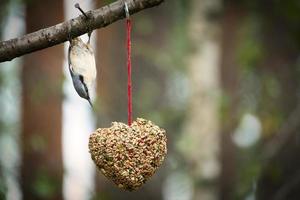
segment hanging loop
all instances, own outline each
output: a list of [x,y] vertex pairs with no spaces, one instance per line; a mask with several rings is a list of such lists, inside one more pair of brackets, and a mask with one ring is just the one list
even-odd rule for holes
[[132,79],[131,74],[132,76],[131,55],[131,22],[130,15],[127,3],[125,2],[124,1],[125,7],[126,19],[127,37],[127,80],[127,85],[128,103],[128,125],[131,126],[132,120]]
[[123,3],[125,4],[125,10],[126,18],[129,19],[130,17],[130,15],[128,7],[127,2]]

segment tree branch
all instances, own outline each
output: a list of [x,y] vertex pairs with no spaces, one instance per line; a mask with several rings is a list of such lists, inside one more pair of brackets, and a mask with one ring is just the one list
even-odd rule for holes
[[[84,34],[91,30],[97,29],[108,25],[118,20],[125,18],[124,4],[124,0],[119,0],[115,2],[98,9],[86,12],[88,19],[82,15],[78,17],[62,23],[43,29],[37,31],[20,37],[5,41],[0,41],[0,62],[9,61],[17,57],[36,51],[43,49],[68,41],[70,36],[73,38]],[[158,5],[165,0],[126,0],[128,7],[129,11],[131,15],[140,11],[144,9],[150,8]]]

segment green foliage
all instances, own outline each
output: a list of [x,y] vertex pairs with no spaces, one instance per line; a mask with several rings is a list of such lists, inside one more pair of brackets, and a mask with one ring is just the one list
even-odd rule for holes
[[170,63],[169,63],[172,68],[177,67],[175,68],[183,70],[186,68],[185,65],[185,58],[189,50],[189,44],[187,32],[188,24],[188,20],[190,8],[190,1],[179,0],[174,2],[175,4],[174,21],[173,30],[169,32],[170,44],[169,49],[166,50],[169,52],[169,56],[172,58]]
[[10,0],[1,0],[0,3],[0,40],[1,40],[4,28],[3,30],[3,28],[5,24],[7,16],[8,16],[9,6]]
[[275,24],[279,26],[288,34],[285,39],[289,39],[292,44],[297,44],[298,48],[300,47],[300,31],[299,27],[300,15],[300,1],[296,0],[283,1],[281,0],[266,1],[256,0],[230,0],[228,1],[240,6],[247,11],[249,11],[253,14],[254,13],[260,16],[259,21],[266,24],[271,26]]
[[300,6],[300,2],[297,0],[289,0],[288,2],[286,1],[281,1],[277,0],[274,4],[274,8],[275,12],[279,15],[283,17],[289,22],[294,25],[298,25],[300,18],[300,12],[299,14]]
[[[115,1],[116,0],[104,0],[105,5],[106,4],[109,4]],[[102,0],[98,0],[96,1],[100,1]]]
[[60,189],[59,187],[61,186],[56,178],[48,174],[47,171],[43,170],[38,171],[40,172],[36,172],[36,177],[35,181],[32,186],[32,191],[38,196],[42,199],[50,199],[54,197]]
[[[286,97],[284,90],[294,91],[294,88],[289,88],[291,84],[287,84],[282,80],[288,80],[299,87],[298,78],[300,74],[300,69],[290,52],[298,52],[300,47],[300,31],[299,27],[300,15],[300,2],[297,0],[286,1],[274,0],[275,1],[244,0],[240,1],[230,0],[230,5],[239,9],[244,15],[240,24],[236,54],[237,62],[239,67],[238,72],[240,83],[238,91],[239,103],[235,109],[238,110],[238,117],[247,112],[251,112],[258,116],[262,126],[262,139],[267,141],[274,136],[286,121],[290,113],[288,108],[296,106],[287,105],[287,101],[291,100],[294,97]],[[267,173],[262,171],[264,164],[264,160],[262,160],[263,143],[259,143],[254,146],[246,149],[237,149],[237,184],[235,190],[235,199],[246,199],[250,195],[254,195],[255,191],[253,184],[258,181],[261,173]],[[230,96],[223,95],[221,104],[222,108],[221,113],[224,120],[228,116],[227,109],[230,104]],[[273,166],[268,170],[271,175],[272,182],[276,183],[281,175],[281,170],[280,166]],[[289,55],[288,57],[279,52],[283,52]],[[275,66],[266,66],[266,62],[268,65],[273,64]],[[282,62],[281,64],[275,63],[277,61]],[[271,49],[273,46],[278,49]],[[281,67],[280,71],[276,67]],[[279,49],[284,47],[286,50]]]
[[[166,29],[169,31],[161,31],[166,35],[161,35],[156,39],[162,41],[162,43],[151,43],[147,38],[151,39],[158,34],[160,28],[157,24],[156,18],[150,15],[146,15],[135,19],[135,30],[139,36],[138,41],[135,42],[135,56],[141,57],[147,63],[151,63],[139,86],[136,99],[140,100],[134,103],[134,107],[147,118],[161,122],[160,125],[171,129],[173,134],[179,133],[185,110],[181,103],[181,102],[174,101],[176,105],[164,102],[173,102],[171,98],[178,98],[167,93],[173,89],[169,87],[177,87],[173,84],[169,84],[172,80],[175,74],[181,73],[184,79],[186,75],[184,71],[186,68],[185,59],[189,49],[189,43],[187,33],[187,28],[189,13],[189,7],[190,1],[178,0],[171,3],[166,1],[167,6],[171,11],[169,17],[168,15],[169,22],[164,25],[168,27],[163,27],[160,29]],[[177,109],[178,107],[182,108],[181,110]],[[165,23],[159,22],[161,24]]]
[[261,151],[260,144],[257,144],[259,145],[255,145],[253,148],[247,149],[240,149],[237,151],[239,151],[237,160],[238,160],[237,165],[238,173],[237,182],[238,184],[235,199],[244,199],[248,196],[255,193],[255,184],[261,171]]
[[255,16],[248,16],[244,21],[239,31],[239,40],[237,50],[238,63],[241,66],[243,70],[253,71],[257,67],[259,63],[265,55],[261,39],[260,38],[261,28],[260,19]]
[[43,134],[39,133],[37,134],[32,134],[30,137],[29,141],[31,149],[35,152],[42,152],[47,149],[47,141],[44,136]]
[[1,170],[2,167],[0,165],[0,200],[5,200],[6,188],[4,181],[4,177],[3,179],[1,172],[2,168]]
[[[160,70],[163,70],[168,73],[172,72],[172,70],[185,70],[185,58],[187,54],[189,49],[189,45],[187,33],[187,28],[189,13],[189,1],[179,0],[172,4],[168,5],[172,12],[170,12],[170,27],[170,31],[166,31],[167,35],[165,36],[166,40],[164,41],[165,45],[160,49],[158,50],[156,45],[149,43],[148,41],[142,40],[136,42],[137,53],[148,59],[153,62],[158,66],[160,66]],[[156,26],[157,29],[157,23],[153,17],[149,16],[143,16],[145,17],[136,18],[135,21],[137,31],[140,35],[149,37],[157,34]],[[159,38],[164,38],[161,34]]]

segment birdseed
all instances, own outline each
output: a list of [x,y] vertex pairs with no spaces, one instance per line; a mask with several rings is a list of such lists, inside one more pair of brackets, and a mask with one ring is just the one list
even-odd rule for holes
[[120,188],[131,191],[137,189],[145,183],[155,172],[158,167],[162,164],[167,152],[167,146],[166,144],[167,140],[165,131],[154,124],[150,121],[138,117],[130,126],[120,122],[113,122],[111,128],[100,128],[90,135],[89,142],[89,149],[93,160],[102,174],[112,181]]

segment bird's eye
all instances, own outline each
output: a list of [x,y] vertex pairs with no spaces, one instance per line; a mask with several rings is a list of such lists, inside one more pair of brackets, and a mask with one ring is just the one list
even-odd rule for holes
[[83,83],[84,83],[83,80],[83,76],[81,75],[79,75],[79,80]]

